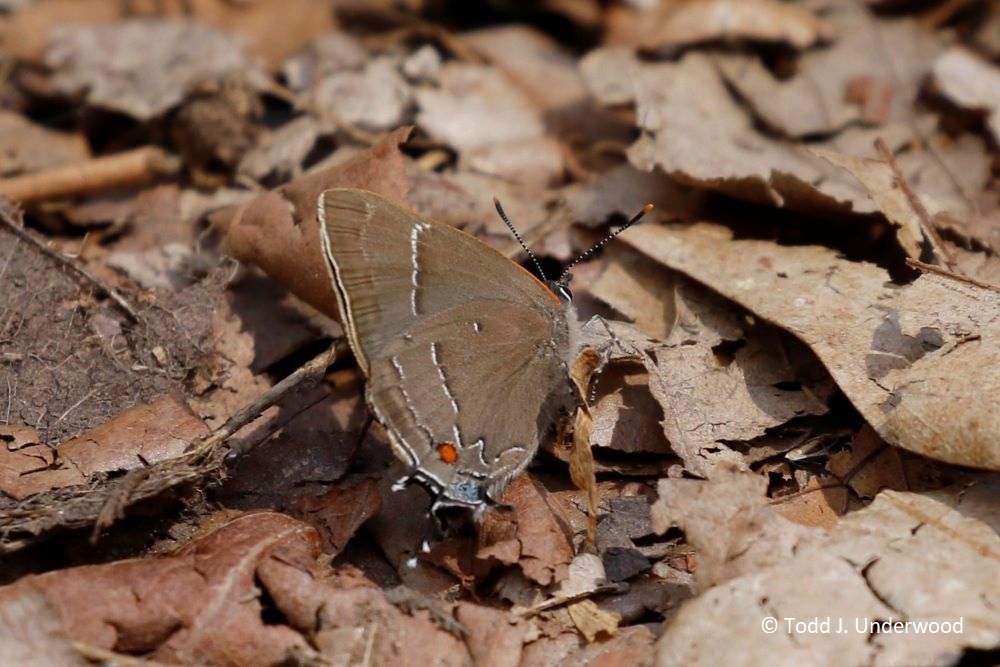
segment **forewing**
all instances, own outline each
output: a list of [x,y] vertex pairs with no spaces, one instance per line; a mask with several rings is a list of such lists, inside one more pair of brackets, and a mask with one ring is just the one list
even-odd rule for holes
[[[456,470],[501,483],[529,463],[559,406],[569,404],[568,375],[564,360],[569,343],[565,315],[552,318],[525,305],[494,299],[484,300],[456,306],[426,318],[387,345],[382,356],[372,360],[368,389],[369,402],[392,435],[398,456],[429,475],[444,489]],[[453,463],[441,459],[439,448],[444,442],[455,446],[459,459]]]
[[414,322],[461,304],[486,299],[513,301],[545,312],[558,312],[561,308],[558,299],[536,278],[495,250],[463,232],[406,210],[371,192],[351,189],[335,189],[324,192],[319,203],[322,242],[354,349],[363,367],[367,368],[389,342],[409,329]]

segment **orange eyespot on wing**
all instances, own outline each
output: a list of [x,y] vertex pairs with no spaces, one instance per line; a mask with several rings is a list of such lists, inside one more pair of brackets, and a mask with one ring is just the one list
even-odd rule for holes
[[454,444],[446,442],[438,445],[437,449],[440,459],[447,464],[452,464],[456,462],[458,458],[458,451]]

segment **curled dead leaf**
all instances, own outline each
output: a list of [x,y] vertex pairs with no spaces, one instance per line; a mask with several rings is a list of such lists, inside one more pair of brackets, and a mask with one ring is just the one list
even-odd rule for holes
[[395,201],[405,203],[409,187],[404,158],[399,148],[408,138],[412,128],[406,127],[394,131],[373,147],[358,154],[343,164],[301,177],[242,204],[214,212],[209,218],[210,223],[225,234],[227,250],[238,260],[255,264],[293,293],[330,317],[338,318],[336,299],[320,247],[317,202],[322,191],[336,187],[352,187],[374,191]]
[[624,237],[634,248],[701,282],[766,319],[788,329],[812,349],[853,404],[886,441],[922,455],[954,463],[995,470],[1000,469],[1000,446],[992,435],[1000,431],[1000,413],[988,407],[1000,400],[1000,382],[984,370],[1000,366],[1000,348],[993,342],[1000,338],[999,293],[934,275],[925,275],[910,285],[893,286],[886,271],[871,264],[847,261],[828,249],[811,246],[787,247],[764,241],[732,240],[728,229],[702,224],[684,230],[640,226]]
[[748,40],[766,42],[780,42],[797,49],[805,49],[819,42],[832,40],[836,33],[831,25],[808,11],[797,6],[771,0],[695,0],[682,3],[664,3],[658,15],[647,30],[642,46],[649,49],[675,48],[702,42],[721,40]]

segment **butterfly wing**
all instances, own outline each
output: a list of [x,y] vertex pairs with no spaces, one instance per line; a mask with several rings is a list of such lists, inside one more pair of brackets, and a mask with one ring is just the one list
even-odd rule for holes
[[570,341],[565,317],[554,322],[528,306],[504,300],[488,299],[453,307],[423,318],[386,345],[383,355],[372,361],[367,398],[392,436],[397,456],[411,465],[444,496],[476,504],[487,492],[494,497],[508,480],[527,465],[560,408],[568,408],[571,400],[564,357]]
[[497,299],[518,302],[551,313],[562,312],[561,303],[539,280],[498,252],[468,234],[406,210],[371,192],[352,189],[334,189],[322,193],[319,204],[322,244],[336,286],[341,309],[354,351],[363,367],[380,354],[386,343],[407,330],[415,319],[435,314],[459,304],[482,299]]

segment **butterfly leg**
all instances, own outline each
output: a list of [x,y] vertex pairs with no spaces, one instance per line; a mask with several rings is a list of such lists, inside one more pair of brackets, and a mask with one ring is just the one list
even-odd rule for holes
[[[614,358],[641,358],[641,351],[622,340],[615,332],[610,322],[599,315],[594,315],[583,328],[592,332],[599,327],[603,329],[606,339],[594,347],[599,351],[600,359],[590,378],[590,392],[588,397],[588,404],[593,405],[596,399],[598,385],[601,374]],[[599,338],[595,334],[594,339]]]

